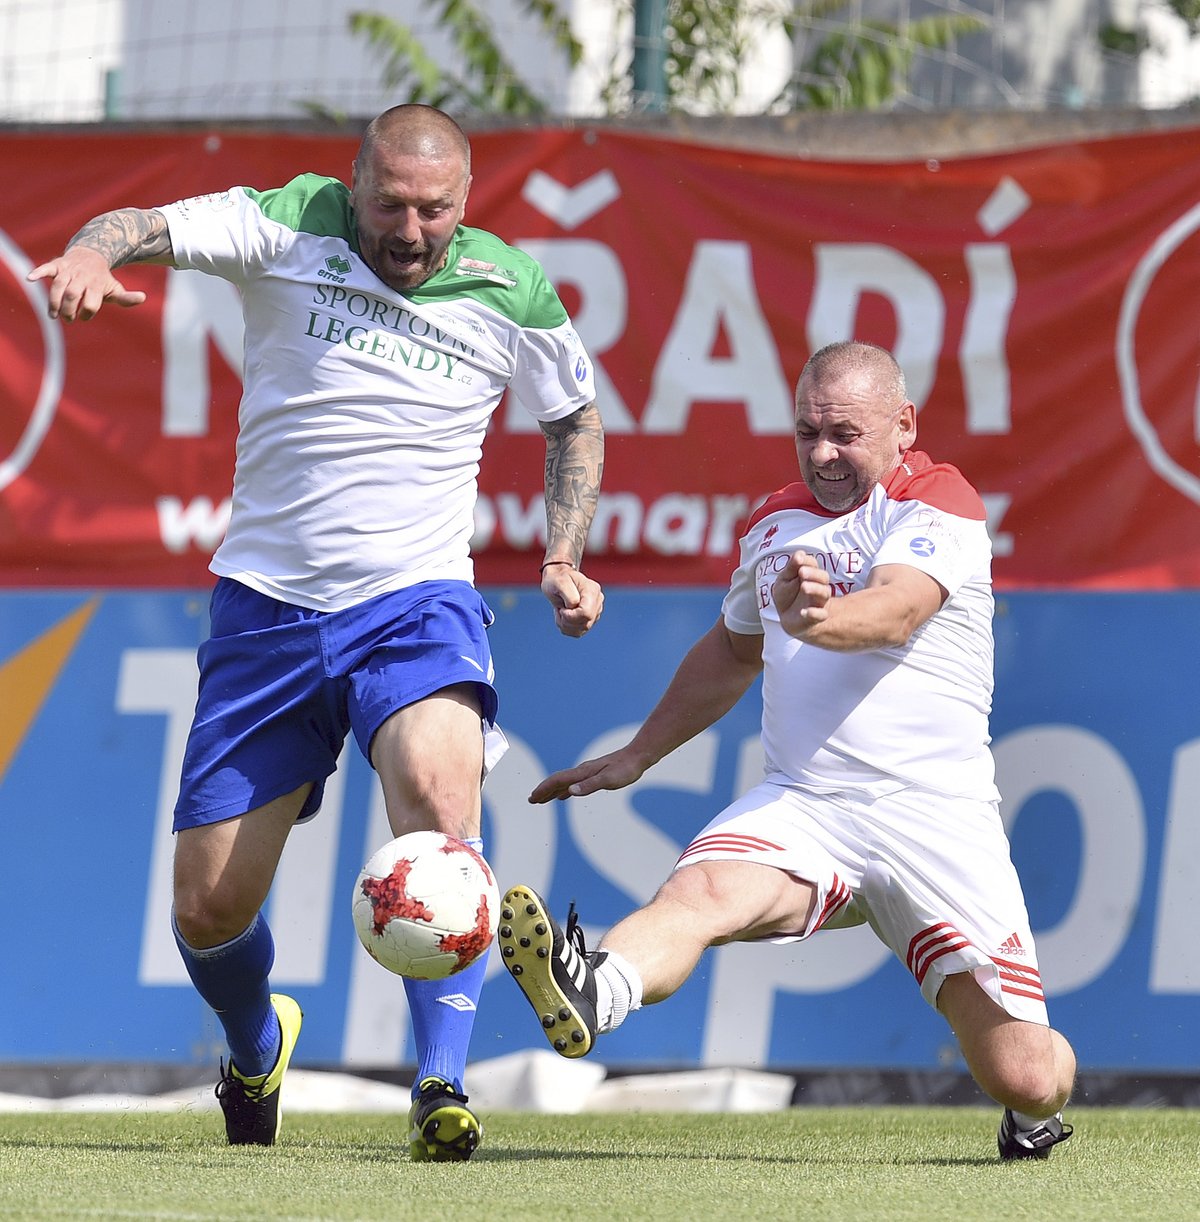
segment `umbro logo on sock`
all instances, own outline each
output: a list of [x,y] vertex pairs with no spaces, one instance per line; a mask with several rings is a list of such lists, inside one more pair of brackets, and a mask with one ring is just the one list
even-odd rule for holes
[[437,999],[439,1004],[445,1004],[461,1012],[476,1011],[476,1006],[472,999],[462,993],[440,995]]
[[1024,956],[1026,953],[1016,932],[1014,932],[998,947],[998,953],[1003,956]]

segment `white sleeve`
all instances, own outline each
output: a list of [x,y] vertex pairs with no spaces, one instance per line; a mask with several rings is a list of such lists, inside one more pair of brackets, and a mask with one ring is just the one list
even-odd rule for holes
[[568,320],[555,328],[523,328],[518,341],[517,362],[511,385],[523,405],[536,419],[547,422],[563,418],[595,400],[595,382],[592,364],[574,328]]
[[887,564],[904,564],[926,573],[952,594],[973,577],[990,568],[991,546],[985,522],[959,516],[917,501],[897,504],[888,524],[887,532],[873,560],[872,567]]
[[759,596],[755,574],[756,552],[749,550],[747,539],[743,538],[740,543],[740,562],[732,576],[730,585],[722,604],[722,615],[725,625],[733,632],[743,635],[761,635],[764,631],[760,615]]
[[247,280],[279,254],[294,236],[294,231],[265,217],[259,205],[239,186],[223,192],[180,200],[158,209],[167,220],[175,262],[179,268],[198,270],[236,282]]

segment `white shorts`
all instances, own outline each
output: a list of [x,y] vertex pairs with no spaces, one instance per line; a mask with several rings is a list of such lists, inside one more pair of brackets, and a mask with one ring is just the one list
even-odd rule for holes
[[1048,1017],[1025,902],[996,803],[959,798],[910,787],[882,796],[820,792],[768,779],[726,808],[692,840],[675,869],[706,861],[731,860],[755,862],[780,869],[816,886],[816,901],[807,928],[762,939],[786,943],[807,938],[818,931],[868,923],[917,980],[925,999],[934,1007],[942,981],[949,975],[970,970],[991,998],[1015,1018],[1048,1026]]

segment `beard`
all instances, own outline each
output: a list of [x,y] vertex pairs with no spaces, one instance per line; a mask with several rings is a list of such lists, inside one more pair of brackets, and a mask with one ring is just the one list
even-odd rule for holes
[[438,250],[428,246],[404,247],[379,243],[374,248],[368,261],[372,269],[381,280],[390,287],[400,290],[412,289],[421,286],[438,268],[445,256],[445,248]]

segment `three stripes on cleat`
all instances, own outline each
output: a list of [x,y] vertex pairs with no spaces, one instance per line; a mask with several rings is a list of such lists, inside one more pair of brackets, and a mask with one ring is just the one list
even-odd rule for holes
[[[556,1000],[534,982],[520,980],[525,974],[525,968],[521,963],[512,961],[521,951],[532,951],[537,959],[545,961],[551,957],[553,943],[551,930],[544,920],[536,920],[531,933],[516,935],[511,923],[519,916],[515,908],[507,904],[501,908],[501,924],[498,933],[505,965],[513,977],[518,979],[524,992],[538,1013],[541,1024],[556,1051],[569,1056],[574,1054],[569,1050],[570,1044],[581,1045],[590,1044],[588,1035],[579,1024],[579,1017],[565,1004],[553,1010],[542,1004]],[[525,916],[535,918],[541,916],[537,903],[529,902],[523,905]],[[553,1033],[560,1024],[575,1024],[568,1034]],[[547,963],[547,974],[552,981],[554,969]],[[534,947],[534,937],[548,940]]]

